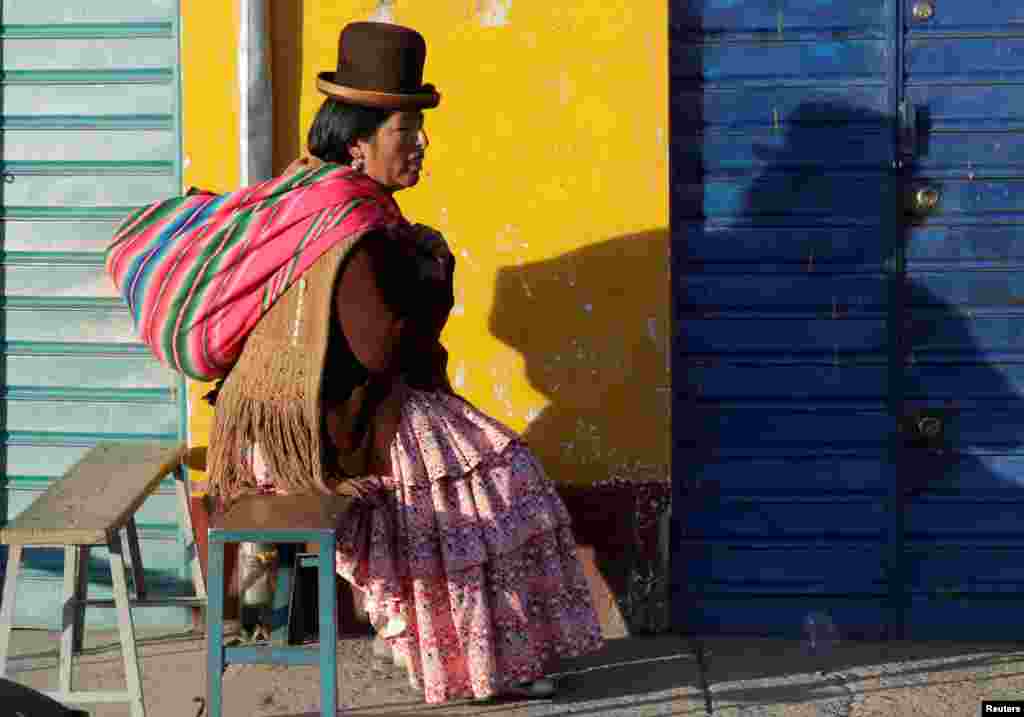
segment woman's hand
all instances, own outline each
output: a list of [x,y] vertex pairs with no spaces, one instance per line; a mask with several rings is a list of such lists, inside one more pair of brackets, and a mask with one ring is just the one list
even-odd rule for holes
[[351,497],[360,500],[373,501],[374,497],[380,494],[386,487],[381,477],[376,475],[362,476],[342,479],[334,488],[335,495]]
[[431,272],[431,278],[443,280],[447,277],[454,262],[454,257],[443,236],[438,230],[423,224],[416,224],[411,227],[413,241],[425,252],[434,257],[437,263],[434,271]]

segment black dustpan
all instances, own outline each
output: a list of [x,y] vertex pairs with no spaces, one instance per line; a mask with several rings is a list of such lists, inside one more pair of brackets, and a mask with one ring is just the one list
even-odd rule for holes
[[55,700],[37,691],[6,679],[0,678],[0,706],[5,717],[90,717],[86,711],[66,707]]

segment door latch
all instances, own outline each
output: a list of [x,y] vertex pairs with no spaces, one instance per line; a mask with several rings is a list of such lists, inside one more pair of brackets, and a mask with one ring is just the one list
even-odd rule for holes
[[940,454],[945,452],[946,446],[947,431],[951,410],[937,407],[912,409],[902,415],[899,422],[899,430],[903,434],[905,443],[912,447],[924,448],[934,453]]
[[898,112],[898,148],[900,156],[904,158],[917,157],[919,148],[918,115],[916,106],[909,100],[900,101]]

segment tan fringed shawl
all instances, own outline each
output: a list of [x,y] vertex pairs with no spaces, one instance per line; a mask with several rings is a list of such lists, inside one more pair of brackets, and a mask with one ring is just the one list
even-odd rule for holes
[[312,265],[261,319],[247,340],[239,358],[217,396],[215,419],[210,439],[209,460],[209,491],[227,503],[256,486],[247,457],[253,442],[258,442],[268,467],[278,486],[292,493],[331,492],[337,478],[324,443],[321,389],[330,328],[332,292],[340,269],[360,237],[351,237],[328,251]]

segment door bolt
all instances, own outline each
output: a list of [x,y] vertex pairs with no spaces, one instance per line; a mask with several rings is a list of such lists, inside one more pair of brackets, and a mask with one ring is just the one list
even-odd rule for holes
[[925,21],[929,20],[934,16],[935,10],[934,4],[929,0],[921,0],[913,5],[912,12],[915,19],[921,21]]

